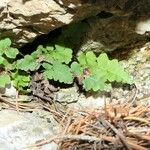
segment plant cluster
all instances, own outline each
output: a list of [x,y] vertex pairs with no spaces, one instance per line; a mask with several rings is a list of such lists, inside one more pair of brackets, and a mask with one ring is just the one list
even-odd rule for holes
[[29,55],[25,55],[22,59],[16,59],[16,56],[20,53],[17,49],[11,47],[11,40],[7,38],[0,41],[0,64],[1,68],[0,81],[0,87],[5,87],[5,85],[13,81],[15,87],[20,91],[29,86],[29,83],[31,79],[31,73],[34,73],[39,70],[43,73],[45,80],[52,80],[62,82],[66,84],[71,84],[74,82],[74,78],[77,78],[82,85],[85,90],[87,91],[91,90],[96,91],[100,90],[101,91],[109,91],[111,88],[111,83],[115,81],[125,83],[133,83],[130,77],[116,59],[109,60],[108,56],[104,53],[100,54],[97,58],[94,53],[90,51],[86,53],[82,53],[76,60],[72,62],[72,50],[66,47],[58,45],[43,46],[39,46],[36,51],[35,51]]
[[76,61],[71,64],[71,68],[75,75],[75,76],[80,77],[81,77],[83,86],[86,91],[92,90],[95,91],[99,91],[97,90],[103,91],[107,91],[111,90],[111,83],[114,82],[118,82],[131,84],[132,83],[132,79],[131,78],[118,61],[117,59],[110,60],[105,52],[101,54],[97,57],[96,56],[92,51],[88,51],[88,52],[80,54]]
[[11,40],[8,38],[4,38],[6,39],[0,40],[0,72],[0,87],[5,87],[6,85],[11,83],[12,80],[14,85],[19,91],[23,90],[24,87],[27,87],[30,81],[30,75],[26,76],[26,74],[28,73],[19,71],[16,67],[16,60],[15,62],[16,57],[19,53],[18,49],[14,48],[11,47]]

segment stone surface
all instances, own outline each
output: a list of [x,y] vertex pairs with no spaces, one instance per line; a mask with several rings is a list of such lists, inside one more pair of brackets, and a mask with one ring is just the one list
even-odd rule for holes
[[56,93],[56,94],[54,98],[55,101],[72,108],[79,110],[85,110],[90,108],[94,109],[95,107],[96,109],[104,106],[105,102],[105,98],[104,98],[102,93],[96,93],[98,94],[92,93],[91,93],[86,96],[82,93],[79,93],[77,86],[73,86],[75,87],[65,88],[67,89],[62,89]]
[[86,51],[90,50],[94,51],[98,53],[105,51],[105,52],[112,51],[118,49],[118,50],[123,49],[125,50],[140,46],[144,44],[148,41],[149,41],[150,35],[145,33],[150,32],[150,28],[147,27],[150,26],[150,23],[149,18],[146,19],[141,22],[139,18],[135,19],[136,18],[131,18],[131,16],[121,16],[113,15],[113,14],[107,18],[103,18],[102,16],[90,17],[92,18],[87,19],[88,25],[89,23],[89,28],[87,33],[83,40],[83,42],[78,52],[82,51]]
[[[72,22],[76,22],[82,20],[91,16],[94,16],[103,11],[111,13],[117,18],[113,20],[109,20],[105,22],[101,21],[97,24],[100,25],[102,30],[105,25],[107,27],[103,30],[106,32],[106,30],[110,30],[110,32],[114,30],[119,29],[117,23],[123,25],[129,22],[130,24],[130,19],[132,20],[133,17],[136,16],[136,18],[144,18],[150,16],[150,0],[138,0],[134,1],[126,0],[120,0],[116,2],[116,0],[86,0],[87,1],[81,0],[0,0],[0,39],[6,37],[10,37],[14,44],[18,47],[33,41],[36,37],[42,34],[47,34],[51,31],[55,29],[63,26]],[[101,39],[106,41],[99,43],[105,44],[106,42],[106,47],[108,47],[108,44],[113,44],[107,41],[111,40],[115,42],[112,46],[113,49],[117,41],[117,40],[112,39],[115,35],[113,31],[111,38],[106,36],[108,35],[104,35],[105,37]],[[127,25],[124,31],[124,33],[129,30]],[[130,31],[123,36],[129,37]],[[128,20],[124,20],[124,16],[128,16]],[[98,37],[98,39],[102,37],[103,33]],[[120,21],[115,22],[119,17]],[[94,39],[97,38],[94,34]],[[121,28],[118,32],[120,33]],[[93,29],[95,25],[94,23],[93,28]],[[116,26],[116,28],[112,27]],[[100,31],[96,33],[100,33]],[[132,35],[131,38],[132,40]]]
[[17,46],[20,46],[24,44],[32,41],[38,36],[42,34],[47,34],[51,31],[57,28],[70,23],[70,22],[80,20],[92,15],[94,15],[101,11],[101,6],[96,4],[97,3],[92,4],[91,2],[82,2],[82,0],[74,0],[76,1],[69,0],[71,1],[65,0],[60,1],[54,0],[3,0],[1,1],[0,2],[0,38],[6,37],[10,37]]
[[54,98],[55,99],[53,100],[58,102],[67,104],[77,102],[79,98],[79,92],[78,92],[76,87],[73,87],[65,89],[61,89],[55,94]]
[[[20,150],[24,149],[24,148],[36,143],[36,142],[52,136],[55,135],[60,132],[60,127],[54,119],[50,113],[40,110],[35,110],[34,113],[20,113],[22,112],[17,113],[16,111],[10,110],[1,110],[0,113],[0,149],[3,150]],[[53,142],[51,143],[38,148],[34,147],[26,148],[28,150],[53,150],[57,149],[57,145]]]

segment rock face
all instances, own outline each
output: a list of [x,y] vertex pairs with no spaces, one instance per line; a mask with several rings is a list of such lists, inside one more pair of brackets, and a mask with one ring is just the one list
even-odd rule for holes
[[83,19],[89,16],[94,15],[100,12],[101,10],[101,6],[96,4],[97,3],[85,2],[83,4],[82,0],[63,0],[61,1],[53,0],[2,0],[0,2],[0,38],[6,37],[10,37],[17,46],[20,46],[26,43],[33,41],[37,36],[42,34],[46,34],[55,29],[62,26],[70,23],[71,22]]
[[[137,0],[133,1],[127,0],[118,0],[116,3],[116,0],[59,0],[1,0],[0,3],[0,39],[6,37],[10,37],[14,44],[18,47],[33,41],[36,37],[42,34],[46,34],[55,29],[70,23],[79,21],[91,16],[95,16],[102,11],[106,11],[118,16],[122,16],[126,15],[131,16],[138,14],[140,17],[145,15],[150,16],[149,8],[150,8],[150,0]],[[108,23],[109,25],[109,20]]]
[[91,50],[96,52],[99,53],[103,51],[107,52],[119,49],[124,49],[122,50],[130,49],[135,47],[140,46],[146,42],[149,41],[150,35],[145,33],[147,33],[147,31],[150,31],[149,27],[150,25],[150,21],[146,20],[142,22],[139,21],[141,20],[136,20],[129,17],[131,16],[117,16],[113,15],[108,18],[103,18],[99,16],[93,17],[89,19],[87,19],[88,25],[89,23],[89,28],[85,36],[82,44],[78,52],[83,51]]
[[[140,46],[144,43],[150,40],[150,1],[146,0],[134,1],[129,1],[127,0],[123,2],[116,1],[118,5],[112,2],[108,3],[108,8],[106,8],[100,13],[96,16],[88,18],[87,21],[89,25],[89,28],[83,40],[83,42],[79,50],[80,51],[85,51],[90,50],[100,53],[98,52],[105,51],[111,51],[119,49],[130,49],[137,46]],[[110,7],[113,6],[115,7]]]

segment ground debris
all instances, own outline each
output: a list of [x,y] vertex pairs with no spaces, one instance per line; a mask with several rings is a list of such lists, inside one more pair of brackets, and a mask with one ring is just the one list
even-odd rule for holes
[[[96,109],[90,108],[83,111],[77,110],[73,108],[69,108],[63,112],[58,109],[54,108],[49,104],[45,104],[44,102],[39,105],[41,109],[44,109],[51,112],[53,116],[62,127],[62,130],[56,135],[32,145],[29,145],[29,147],[35,147],[44,145],[53,141],[58,144],[58,149],[63,150],[72,150],[77,149],[82,150],[87,149],[85,150],[91,149],[96,150],[101,149],[108,150],[115,149],[120,150],[118,149],[139,150],[147,150],[150,146],[150,107],[147,106],[137,105],[136,106],[130,103],[122,104],[115,104],[113,103],[107,104],[102,108]],[[19,103],[18,104],[19,111],[33,111],[38,107],[30,103],[27,104]],[[0,100],[9,105],[15,109],[15,102],[8,102],[6,99],[2,98]]]
[[43,75],[42,73],[38,73],[38,72],[32,77],[31,86],[31,90],[34,98],[32,99],[39,99],[43,100],[47,102],[47,101],[52,103],[52,101],[54,97],[54,93],[58,91],[60,89],[55,87],[47,80],[44,80]]
[[104,107],[106,108],[97,109],[93,109],[82,112],[77,111],[73,109],[69,109],[67,113],[63,116],[60,122],[64,130],[60,134],[38,143],[33,146],[38,146],[54,141],[59,144],[59,149],[64,150],[69,150],[80,149],[78,150],[91,149],[95,150],[102,149],[109,150],[114,149],[143,150],[147,150],[150,146],[150,108],[145,106],[132,106],[131,104],[127,104],[123,105],[120,104],[116,105],[110,104]]

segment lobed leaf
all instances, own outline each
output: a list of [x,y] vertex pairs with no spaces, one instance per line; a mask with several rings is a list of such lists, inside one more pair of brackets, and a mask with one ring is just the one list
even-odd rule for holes
[[73,82],[73,78],[70,68],[66,65],[63,64],[59,62],[55,62],[53,65],[53,77],[55,81],[63,82],[69,84],[71,84]]
[[13,58],[12,59],[16,58],[17,54],[19,53],[18,49],[14,48],[10,48],[5,51],[5,55],[9,58]]
[[85,53],[81,53],[78,57],[77,59],[80,65],[85,68],[86,66],[87,68],[87,64],[86,57]]
[[17,72],[14,73],[12,73],[12,80],[14,85],[19,91],[23,91],[23,87],[24,88],[28,87],[31,80],[31,79],[30,75],[29,75],[25,73],[23,74],[24,73],[20,74]]
[[52,65],[47,63],[43,63],[42,65],[45,69],[45,71],[43,73],[45,79],[48,80],[49,78],[49,80],[53,79],[53,66]]
[[75,62],[74,61],[71,65],[71,69],[72,73],[76,76],[79,76],[83,74],[83,69],[80,65],[79,63]]
[[99,79],[99,78],[96,77],[98,76],[93,75],[91,76],[90,76],[84,79],[83,82],[83,86],[86,91],[90,91],[91,90],[96,91],[101,90],[102,92],[105,88],[105,82],[104,81]]
[[1,74],[0,77],[0,87],[3,87],[3,89],[6,85],[11,83],[11,80],[9,75],[7,74]]
[[43,66],[45,69],[44,74],[43,72],[45,79],[51,79],[49,80],[53,79],[55,81],[63,82],[69,84],[70,84],[74,81],[73,80],[72,74],[70,68],[66,65],[59,62],[56,62],[56,61],[51,65],[47,63],[44,63]]
[[4,63],[4,57],[0,56],[0,65]]
[[36,62],[37,61],[33,58],[31,57],[33,56],[28,55],[27,54],[24,58],[17,61],[16,68],[22,70],[27,71],[31,70],[29,71],[34,71],[38,69],[39,69],[40,65],[40,63]]
[[72,57],[72,50],[69,48],[64,47],[59,45],[55,45],[55,49],[56,48],[53,53],[53,57],[55,61],[57,60],[58,61],[63,63],[63,62],[67,64],[71,61]]
[[86,54],[86,62],[89,67],[93,67],[97,65],[97,61],[96,63],[97,60],[97,57],[96,56],[92,51],[88,51]]
[[6,38],[1,40],[0,41],[0,55],[3,55],[4,52],[7,51],[8,48],[10,48],[11,42],[12,41],[8,38]]

